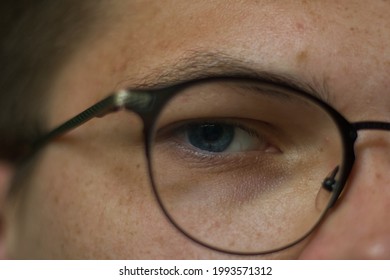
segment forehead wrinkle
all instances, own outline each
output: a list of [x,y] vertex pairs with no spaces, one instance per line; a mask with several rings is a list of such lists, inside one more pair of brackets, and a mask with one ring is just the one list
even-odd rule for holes
[[252,61],[246,61],[240,58],[234,57],[222,52],[189,52],[173,62],[165,62],[163,66],[158,66],[149,70],[149,73],[136,80],[129,78],[119,83],[118,86],[125,84],[127,85],[131,84],[131,89],[153,89],[162,88],[188,81],[214,77],[231,77],[252,78],[264,82],[272,83],[308,93],[326,102],[329,102],[329,89],[327,80],[319,80],[313,77],[309,80],[286,73],[280,73],[264,70],[259,67]]

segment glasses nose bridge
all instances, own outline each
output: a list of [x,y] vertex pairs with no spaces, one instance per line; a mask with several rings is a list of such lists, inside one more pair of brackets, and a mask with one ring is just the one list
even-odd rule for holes
[[355,129],[356,131],[365,130],[377,130],[390,131],[390,124],[389,122],[373,121],[363,121],[359,122],[356,122],[352,123],[352,125]]
[[[355,136],[352,142],[354,147],[356,148],[356,141],[360,138],[359,136],[363,130],[364,131],[365,131],[371,134],[371,133],[376,132],[390,132],[390,123],[388,122],[374,121],[364,121],[360,122],[350,123],[353,128]],[[384,138],[383,138],[379,140],[384,140]],[[375,139],[377,139],[376,136]],[[374,142],[377,143],[379,142]]]
[[[358,144],[355,141],[359,138],[360,132],[364,131],[369,133],[376,132],[390,132],[390,122],[372,121],[364,121],[360,122],[350,123],[354,129],[356,133],[356,137],[354,143],[355,149],[360,149],[362,153],[362,147],[379,148],[386,146],[386,147],[390,147],[390,138],[386,139],[381,137],[377,137],[377,135],[375,135],[369,139],[365,138],[363,141],[364,143],[361,142]],[[357,148],[357,144],[360,147]]]
[[[344,137],[345,151],[344,158],[345,162],[344,167],[341,173],[348,175],[342,176],[341,181],[336,181],[335,178],[339,170],[337,165],[332,174],[331,172],[328,177],[326,177],[322,184],[323,187],[328,190],[337,190],[337,194],[334,196],[334,200],[330,204],[332,207],[337,200],[339,196],[342,192],[350,174],[354,166],[356,165],[355,160],[357,149],[361,150],[360,149],[360,144],[357,143],[361,131],[371,130],[367,132],[374,131],[390,131],[390,123],[386,122],[378,121],[365,121],[353,122],[351,123],[347,121],[345,127],[344,125],[345,139]],[[359,145],[359,148],[356,147]],[[337,187],[341,186],[341,188]]]
[[361,141],[359,144],[355,141],[359,139],[360,132],[365,131],[369,133],[378,132],[390,132],[390,122],[372,121],[363,121],[361,122],[356,122],[351,124],[356,134],[352,142],[354,153],[355,154],[359,149],[362,153],[362,147],[380,148],[385,143],[389,143],[384,145],[390,148],[390,137],[387,141],[382,137],[377,137],[377,135],[374,135],[374,138],[369,138],[372,140],[365,139],[363,144]]
[[[390,164],[389,156],[390,154],[390,134],[383,134],[390,131],[390,122],[372,121],[363,121],[361,122],[350,123],[356,132],[356,137],[353,142],[353,153],[357,160],[353,165],[355,169],[359,165],[359,169],[363,166],[368,164],[369,168],[374,167],[375,172],[371,173],[378,175],[378,172],[383,172]],[[359,137],[361,132],[368,133],[365,137]],[[376,132],[382,133],[377,136]],[[383,175],[387,175],[386,170]],[[374,133],[374,135],[370,134]],[[360,141],[356,141],[360,139]]]

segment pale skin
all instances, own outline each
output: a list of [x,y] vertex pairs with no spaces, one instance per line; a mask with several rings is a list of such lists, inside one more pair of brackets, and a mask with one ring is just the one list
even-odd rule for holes
[[[199,61],[201,72],[212,68],[213,62],[198,57],[212,53],[238,60],[255,71],[269,71],[291,76],[298,80],[326,86],[329,92],[328,102],[350,121],[371,120],[390,121],[390,32],[390,2],[382,0],[362,1],[179,1],[111,1],[90,39],[76,51],[52,84],[47,108],[47,128],[52,128],[85,109],[116,89],[158,83],[165,71],[164,79],[178,79],[176,68],[185,69],[188,61]],[[116,114],[88,124],[44,149],[22,194],[14,202],[4,203],[5,225],[0,239],[1,257],[8,258],[181,259],[236,259],[241,257],[210,250],[192,242],[178,232],[165,218],[159,209],[151,191],[142,150],[135,144],[131,151],[131,160],[119,149],[130,140],[141,144],[141,124],[134,119],[129,120],[127,114]],[[390,225],[388,217],[390,212],[390,136],[389,132],[361,132],[356,148],[357,159],[347,185],[347,191],[312,235],[295,246],[279,252],[255,257],[274,259],[390,259]],[[13,170],[2,162],[0,170],[0,189],[4,202]],[[98,143],[105,144],[103,151]]]

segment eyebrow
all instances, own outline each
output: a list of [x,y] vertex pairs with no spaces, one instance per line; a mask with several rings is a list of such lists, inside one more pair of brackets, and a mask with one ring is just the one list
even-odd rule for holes
[[164,65],[151,69],[149,73],[140,79],[134,81],[130,78],[122,82],[127,84],[131,81],[132,89],[158,89],[193,80],[216,77],[252,78],[262,82],[275,84],[284,87],[289,88],[310,94],[320,99],[325,102],[329,102],[330,97],[329,88],[326,80],[319,80],[313,77],[309,80],[286,73],[280,73],[259,69],[254,61],[247,61],[227,54],[222,52],[201,52],[190,52],[173,62],[166,62]]

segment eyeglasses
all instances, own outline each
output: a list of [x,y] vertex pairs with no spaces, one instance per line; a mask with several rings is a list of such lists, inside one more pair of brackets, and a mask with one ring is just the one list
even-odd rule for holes
[[158,90],[121,90],[111,95],[58,127],[36,142],[32,150],[33,154],[60,136],[96,117],[102,117],[120,110],[127,110],[139,115],[143,122],[145,151],[152,188],[159,205],[169,221],[182,233],[193,241],[212,249],[228,253],[249,255],[270,253],[293,246],[309,235],[340,196],[354,162],[354,145],[359,130],[368,129],[390,130],[390,123],[378,122],[349,122],[328,104],[312,95],[284,86],[250,79],[234,78],[211,78],[184,83]]

